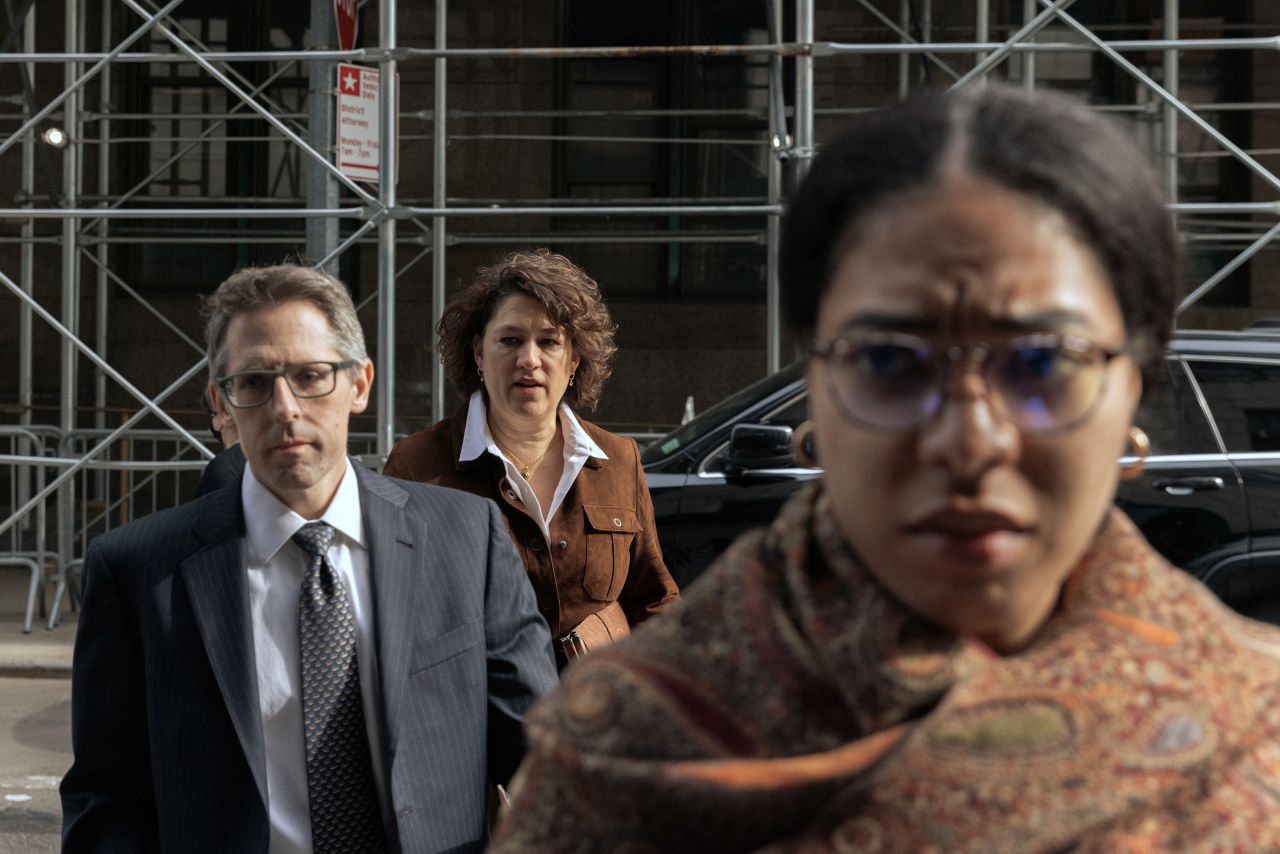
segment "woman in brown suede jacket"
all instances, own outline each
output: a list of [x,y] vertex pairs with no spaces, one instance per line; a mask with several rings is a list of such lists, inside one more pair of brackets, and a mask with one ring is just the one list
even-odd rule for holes
[[660,553],[651,501],[636,444],[577,418],[570,406],[595,409],[614,351],[614,327],[595,282],[566,257],[542,250],[512,253],[493,266],[479,269],[473,282],[450,302],[437,326],[442,361],[452,386],[469,400],[449,418],[409,436],[393,447],[383,474],[452,487],[492,498],[501,509],[554,637],[559,664],[628,633],[630,627],[673,605],[680,596]]

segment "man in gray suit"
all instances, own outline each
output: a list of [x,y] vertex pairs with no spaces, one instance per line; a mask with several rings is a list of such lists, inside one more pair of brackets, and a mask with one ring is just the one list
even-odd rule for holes
[[236,427],[249,464],[241,480],[183,506],[138,520],[93,541],[85,560],[85,587],[73,670],[73,765],[62,783],[63,851],[271,852],[479,851],[486,842],[486,781],[506,782],[524,754],[522,715],[557,680],[550,638],[498,510],[492,503],[460,492],[381,477],[347,458],[348,418],[366,408],[374,374],[351,300],[341,282],[315,269],[288,265],[243,270],[228,278],[208,302],[207,340],[215,405]]

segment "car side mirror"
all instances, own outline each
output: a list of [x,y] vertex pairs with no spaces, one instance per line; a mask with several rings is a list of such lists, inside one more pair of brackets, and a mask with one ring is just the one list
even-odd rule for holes
[[756,469],[791,468],[797,465],[791,447],[793,428],[783,425],[759,424],[740,424],[733,427],[729,445],[724,461],[725,472],[742,472]]

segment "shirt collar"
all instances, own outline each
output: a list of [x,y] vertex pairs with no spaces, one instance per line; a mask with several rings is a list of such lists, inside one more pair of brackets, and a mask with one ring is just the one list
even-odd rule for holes
[[[290,509],[266,488],[255,476],[251,466],[246,466],[245,475],[242,481],[242,497],[248,541],[259,563],[266,563],[308,521]],[[350,460],[344,457],[345,471],[332,500],[320,520],[332,525],[338,533],[357,545],[364,546],[363,531],[358,482]]]
[[[487,451],[500,455],[487,425],[487,409],[481,391],[477,390],[470,396],[465,430],[459,456],[459,462],[474,460]],[[601,459],[608,459],[607,455],[586,432],[567,404],[561,403],[559,407],[559,416],[566,443],[571,447],[573,453]]]

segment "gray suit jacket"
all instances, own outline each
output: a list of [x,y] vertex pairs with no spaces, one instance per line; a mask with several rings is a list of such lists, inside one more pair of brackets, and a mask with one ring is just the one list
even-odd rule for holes
[[[74,762],[62,783],[63,851],[266,852],[269,838],[264,750],[243,550],[245,531],[238,483],[174,509],[146,517],[94,540],[86,556],[84,597],[74,656],[72,710]],[[369,546],[388,782],[402,852],[479,851],[486,842],[486,779],[505,783],[524,755],[523,713],[557,681],[549,633],[498,510],[491,502],[455,491],[383,477],[355,464]]]

